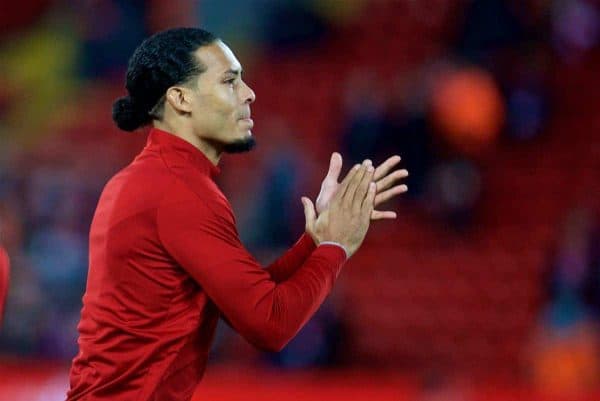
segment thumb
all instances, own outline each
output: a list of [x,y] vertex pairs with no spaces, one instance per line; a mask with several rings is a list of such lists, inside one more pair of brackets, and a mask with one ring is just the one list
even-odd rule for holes
[[342,164],[343,164],[341,155],[337,152],[333,152],[331,156],[329,170],[327,174],[326,179],[333,180],[337,183],[342,168]]
[[313,230],[316,218],[316,214],[315,209],[313,203],[310,199],[306,197],[302,197],[301,200],[304,207],[304,211],[306,223],[306,230],[312,232]]

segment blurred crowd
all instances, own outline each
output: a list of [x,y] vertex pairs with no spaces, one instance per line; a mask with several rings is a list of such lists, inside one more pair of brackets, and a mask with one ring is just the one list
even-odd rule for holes
[[[87,272],[87,234],[96,203],[105,182],[144,145],[143,134],[118,134],[110,121],[109,104],[122,90],[126,62],[136,45],[150,33],[173,26],[197,25],[213,31],[230,43],[246,68],[252,87],[252,65],[278,59],[283,54],[307,51],[370,15],[371,6],[384,0],[341,2],[246,0],[208,1],[111,0],[93,1],[24,0],[0,6],[0,242],[10,254],[13,270],[4,326],[0,334],[0,353],[69,360],[76,354],[76,329]],[[477,211],[486,189],[482,171],[487,156],[499,145],[517,148],[541,139],[551,124],[557,95],[552,83],[556,65],[578,66],[598,49],[600,14],[598,2],[591,0],[513,1],[499,0],[434,0],[428,5],[412,1],[413,20],[443,36],[420,62],[402,68],[401,72],[387,77],[366,65],[356,64],[342,79],[330,141],[344,156],[346,166],[368,157],[378,161],[391,154],[400,154],[410,174],[408,196],[402,201],[461,235],[477,225]],[[555,246],[548,250],[547,277],[538,328],[532,333],[531,364],[535,380],[557,382],[554,365],[572,366],[560,381],[595,381],[600,373],[599,323],[600,313],[600,234],[596,209],[586,206],[570,210],[562,227],[557,226]],[[244,242],[264,263],[296,240],[304,225],[298,199],[321,174],[307,148],[299,145],[293,124],[284,115],[263,117],[257,154],[246,156],[254,163],[249,171],[223,172],[222,183],[236,210]],[[333,296],[282,354],[258,357],[281,366],[296,367],[332,364],[344,360],[339,351],[343,347],[345,329]],[[215,357],[224,359],[250,353],[224,328],[218,336]],[[386,37],[390,42],[408,40],[401,37]]]

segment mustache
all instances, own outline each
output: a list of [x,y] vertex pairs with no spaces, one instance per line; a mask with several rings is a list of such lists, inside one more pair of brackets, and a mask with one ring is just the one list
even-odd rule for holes
[[248,110],[246,110],[240,114],[239,119],[242,119],[251,118],[251,112],[248,108]]

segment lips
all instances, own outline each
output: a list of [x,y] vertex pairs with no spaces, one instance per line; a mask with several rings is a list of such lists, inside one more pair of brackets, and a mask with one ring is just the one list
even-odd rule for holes
[[240,116],[241,117],[237,120],[249,125],[250,130],[253,126],[253,121],[251,118],[251,112],[250,108],[245,108],[241,111]]
[[249,118],[240,118],[239,121],[246,123],[247,123],[251,126],[249,127],[252,128],[254,124],[252,119],[248,117]]

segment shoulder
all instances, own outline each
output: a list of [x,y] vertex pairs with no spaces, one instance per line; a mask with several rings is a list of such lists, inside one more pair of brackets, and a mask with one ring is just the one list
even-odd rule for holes
[[108,211],[114,220],[120,220],[126,217],[156,208],[163,196],[173,184],[175,178],[158,158],[142,158],[138,157],[130,164],[118,172],[106,183],[99,200],[98,209]]
[[212,191],[202,192],[195,188],[191,188],[186,182],[176,179],[170,188],[164,195],[158,207],[156,214],[156,222],[160,239],[166,246],[194,239],[200,243],[208,238],[218,239],[236,245],[238,236],[233,214],[227,203],[223,202]]
[[212,221],[229,226],[235,226],[235,220],[229,204],[225,197],[210,179],[202,180],[196,183],[190,182],[189,178],[185,180],[177,177],[171,183],[170,187],[163,195],[158,207],[158,212],[160,216],[169,218],[173,220],[178,220],[186,224],[198,223],[200,219],[206,222]]

